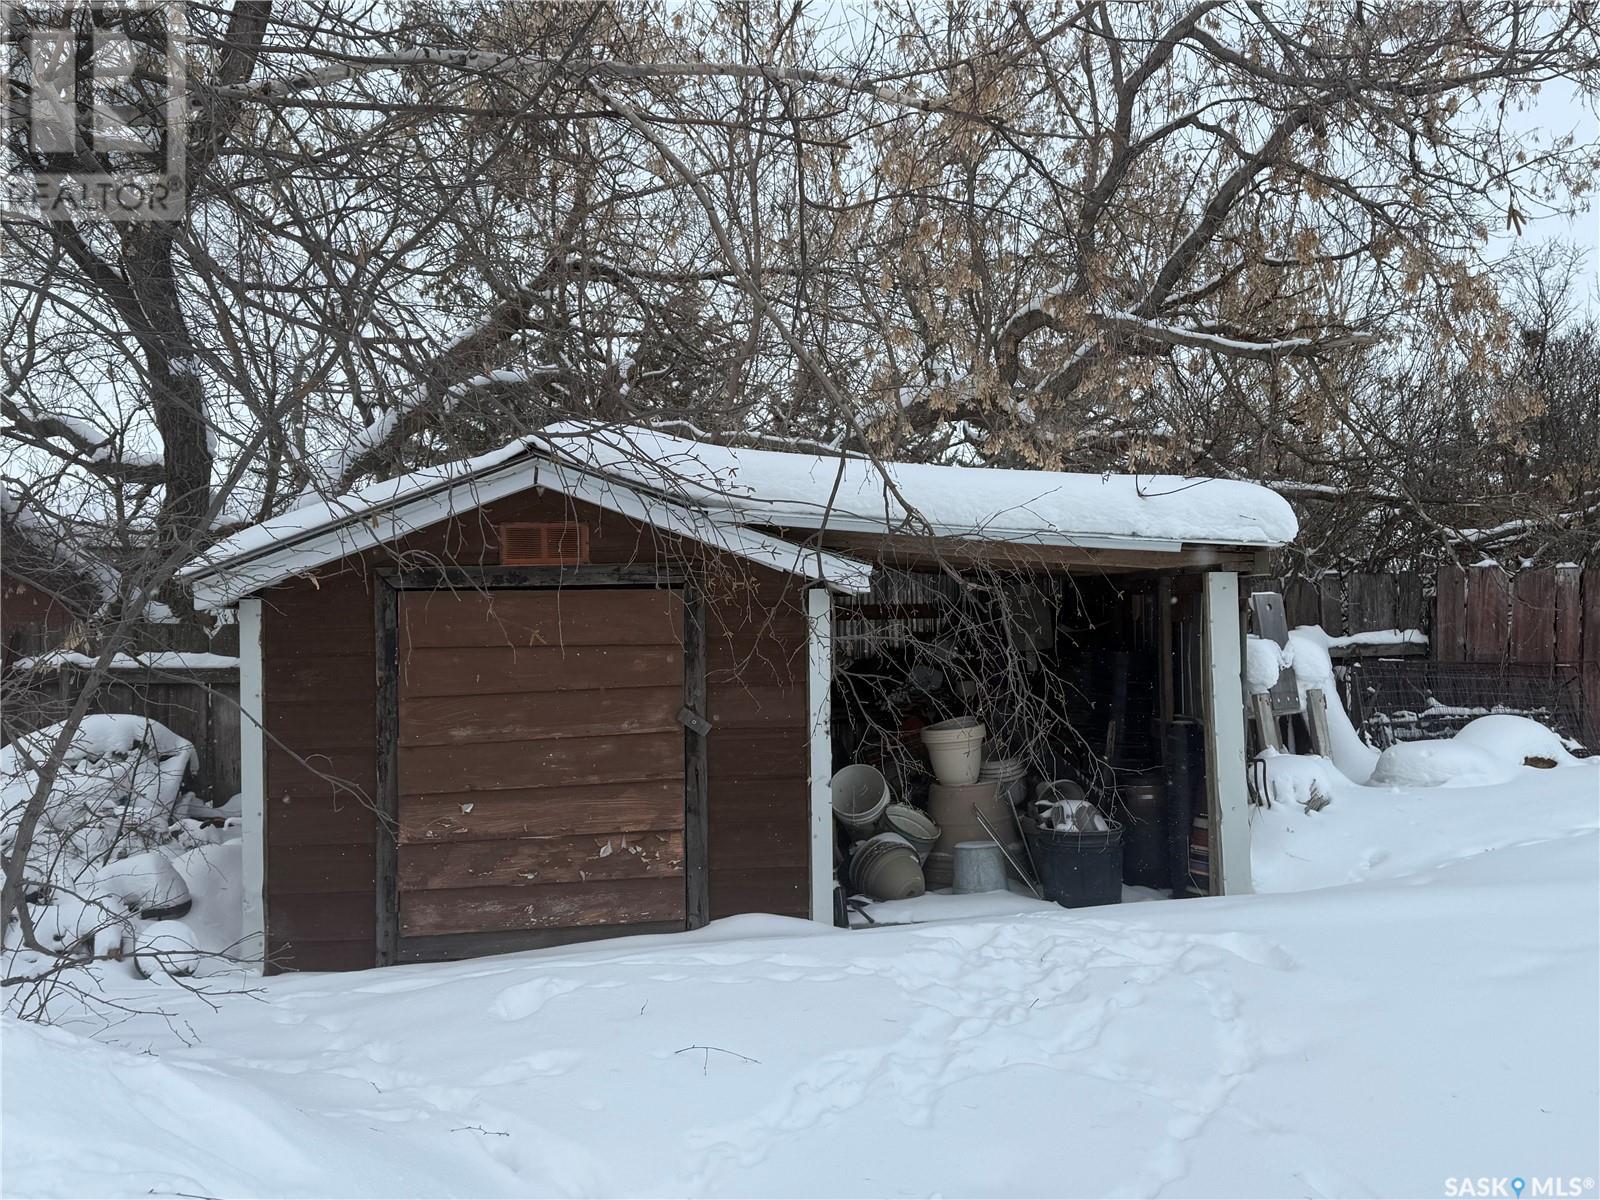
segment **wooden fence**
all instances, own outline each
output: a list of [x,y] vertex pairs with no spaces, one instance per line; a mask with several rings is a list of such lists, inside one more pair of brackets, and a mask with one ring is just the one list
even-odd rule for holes
[[[1429,637],[1425,658],[1442,666],[1433,674],[1449,678],[1457,695],[1473,694],[1471,705],[1490,709],[1505,699],[1497,691],[1514,682],[1523,695],[1543,678],[1550,693],[1577,698],[1586,739],[1600,742],[1600,568],[1571,566],[1529,568],[1512,574],[1493,564],[1461,568],[1452,564],[1440,567],[1435,575],[1354,573],[1324,575],[1315,580],[1252,577],[1245,583],[1248,591],[1277,590],[1283,595],[1288,626],[1319,625],[1333,637],[1387,629],[1418,629]],[[1502,674],[1469,670],[1471,666],[1500,669]]]
[[[96,693],[89,710],[95,713],[131,713],[156,721],[194,744],[198,760],[191,786],[199,797],[218,804],[240,791],[240,746],[239,681],[237,668],[205,669],[121,669],[111,671]],[[14,677],[6,684],[7,725],[20,730],[40,728],[63,719],[84,685],[87,672],[78,666],[33,671],[24,681]]]
[[1567,666],[1600,662],[1600,569],[1571,566],[1528,569],[1512,575],[1493,564],[1463,568],[1445,566],[1438,569],[1432,642],[1438,661]]
[[1245,591],[1277,590],[1283,597],[1288,626],[1319,625],[1331,636],[1390,629],[1429,631],[1431,602],[1427,578],[1419,574],[1371,573],[1329,574],[1315,580],[1251,577],[1245,581]]
[[1600,569],[1562,566],[1525,569],[1512,576],[1493,563],[1465,568],[1448,565],[1438,570],[1431,644],[1433,658],[1443,663],[1474,663],[1494,666],[1548,669],[1554,677],[1574,678],[1581,693],[1591,738],[1600,727]]

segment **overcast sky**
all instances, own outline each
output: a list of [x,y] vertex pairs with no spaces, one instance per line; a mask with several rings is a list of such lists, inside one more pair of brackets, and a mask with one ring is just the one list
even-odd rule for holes
[[[1528,130],[1546,144],[1555,137],[1572,134],[1579,143],[1600,144],[1600,119],[1595,115],[1594,100],[1583,101],[1571,86],[1549,86],[1542,91],[1534,105],[1525,111],[1513,114],[1514,126]],[[1567,215],[1544,216],[1530,223],[1523,231],[1523,239],[1558,238],[1574,242],[1587,249],[1589,290],[1586,299],[1591,311],[1600,312],[1600,206],[1591,192],[1586,210]],[[1502,229],[1493,240],[1508,249],[1517,243],[1515,237]]]

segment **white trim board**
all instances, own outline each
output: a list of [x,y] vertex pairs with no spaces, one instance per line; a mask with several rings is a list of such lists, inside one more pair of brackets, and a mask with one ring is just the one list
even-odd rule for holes
[[1212,833],[1213,891],[1227,895],[1253,892],[1250,856],[1250,812],[1246,773],[1246,751],[1243,685],[1243,645],[1238,576],[1231,572],[1209,572],[1204,575],[1203,660],[1206,669],[1202,682],[1207,748],[1207,784]]
[[833,855],[834,842],[831,797],[832,757],[832,596],[825,587],[807,591],[808,654],[807,691],[809,716],[808,737],[810,906],[811,920],[833,925],[834,866]]
[[262,600],[248,597],[239,603],[239,678],[242,870],[242,938],[238,956],[258,968],[265,968],[265,765]]

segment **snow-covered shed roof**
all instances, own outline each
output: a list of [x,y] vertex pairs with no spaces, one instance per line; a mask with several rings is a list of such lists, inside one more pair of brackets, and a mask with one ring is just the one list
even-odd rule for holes
[[247,528],[214,545],[180,572],[200,608],[223,608],[248,595],[331,562],[393,542],[446,519],[536,487],[546,487],[653,526],[779,570],[810,578],[841,590],[864,593],[870,586],[870,566],[847,556],[808,547],[723,519],[669,497],[654,495],[556,459],[544,438],[533,434],[481,456],[385,480],[332,499],[314,501]]
[[[718,548],[847,591],[867,591],[871,567],[847,556],[786,540],[771,529],[926,533],[965,540],[1177,551],[1187,544],[1272,548],[1293,539],[1298,529],[1293,512],[1283,498],[1256,484],[1172,476],[1120,476],[872,462],[864,458],[724,447],[637,427],[567,421],[485,454],[372,484],[340,497],[308,503],[221,540],[181,572],[202,607],[221,607],[283,580],[530,488],[543,486]],[[911,524],[907,505],[922,518]]]
[[994,541],[1175,550],[1185,543],[1275,548],[1295,538],[1298,518],[1283,497],[1255,483],[1166,475],[1089,474],[889,462],[879,465],[865,458],[727,447],[671,436],[657,430],[571,422],[548,427],[543,435],[565,461],[727,514],[748,523],[796,529],[827,529],[869,532],[930,532],[920,524],[909,524],[908,506],[919,514],[935,536]]

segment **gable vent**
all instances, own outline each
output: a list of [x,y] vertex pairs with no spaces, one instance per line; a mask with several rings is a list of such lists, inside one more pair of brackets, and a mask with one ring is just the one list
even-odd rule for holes
[[580,523],[505,523],[498,527],[500,543],[500,561],[502,565],[541,566],[577,565],[589,562],[589,527]]

